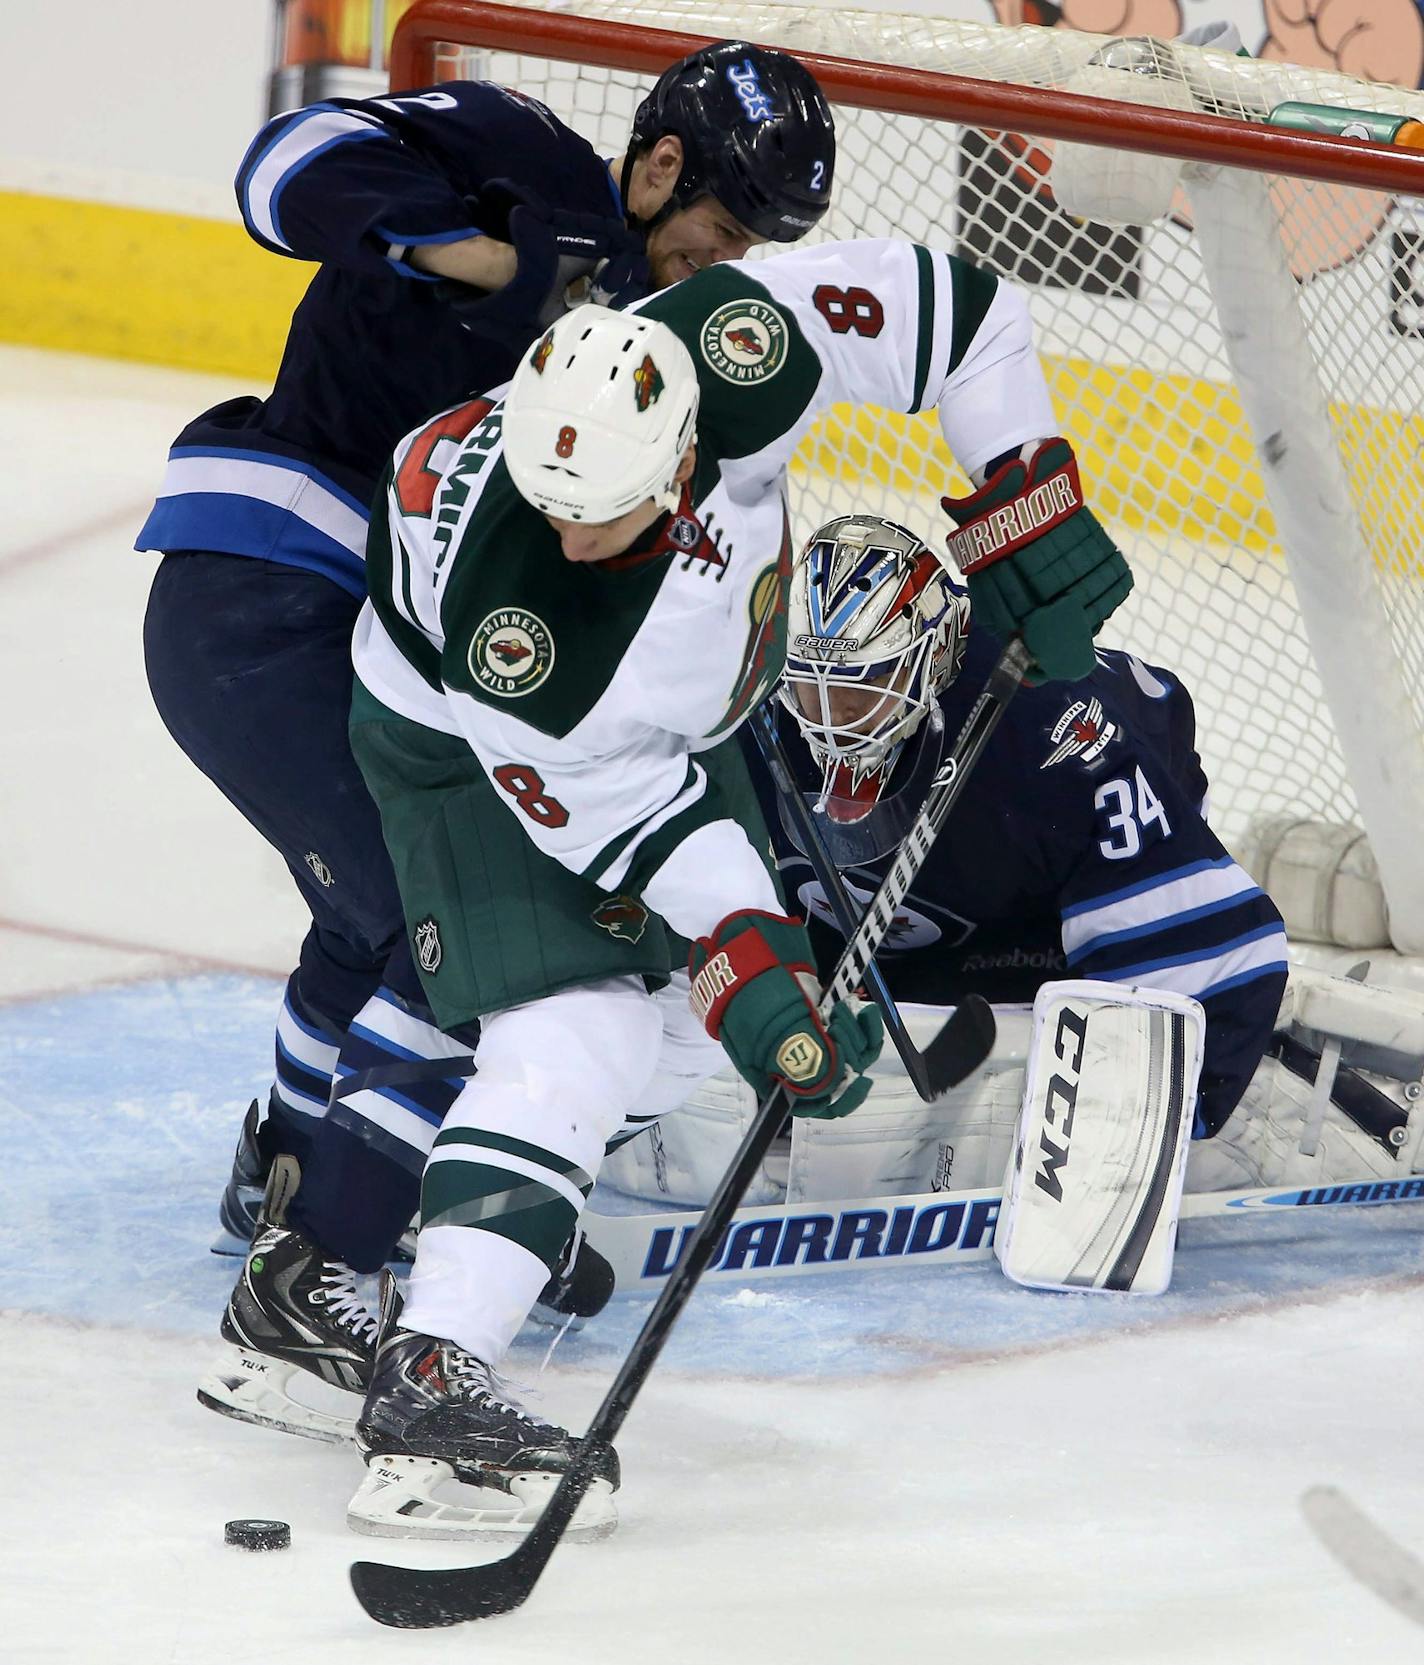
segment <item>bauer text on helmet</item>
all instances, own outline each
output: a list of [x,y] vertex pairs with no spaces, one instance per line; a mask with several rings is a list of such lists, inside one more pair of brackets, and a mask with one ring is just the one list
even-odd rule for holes
[[679,467],[694,437],[700,390],[689,354],[677,336],[661,322],[590,305],[576,309],[555,323],[522,359],[506,400],[503,426],[506,465],[518,492],[543,513],[561,520],[599,524],[612,521],[650,499],[668,512],[677,507]]

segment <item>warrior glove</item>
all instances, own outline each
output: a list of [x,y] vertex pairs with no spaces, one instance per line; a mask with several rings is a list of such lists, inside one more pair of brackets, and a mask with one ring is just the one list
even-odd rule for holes
[[828,1023],[818,1013],[820,994],[809,936],[800,920],[750,910],[732,913],[707,936],[694,941],[689,960],[693,1008],[713,1038],[720,1041],[738,1070],[763,1098],[777,1083],[787,1088],[793,1114],[829,1118],[845,1117],[863,1102],[872,1085],[864,1073],[879,1054],[884,1034],[879,1011],[838,1002]]
[[948,549],[966,580],[974,619],[1002,641],[1019,632],[1039,669],[1030,681],[1078,680],[1094,669],[1093,636],[1133,587],[1126,560],[1083,500],[1076,459],[1069,443],[1061,437],[1045,440],[1002,463],[976,492],[963,499],[943,498],[940,504],[959,529],[948,534]]

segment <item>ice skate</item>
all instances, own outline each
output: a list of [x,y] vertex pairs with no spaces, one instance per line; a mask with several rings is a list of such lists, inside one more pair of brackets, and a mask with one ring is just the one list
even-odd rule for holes
[[371,1380],[377,1322],[357,1296],[352,1271],[341,1262],[324,1258],[318,1248],[286,1224],[286,1208],[299,1180],[298,1164],[284,1155],[274,1161],[254,1241],[220,1324],[227,1350],[200,1382],[197,1398],[209,1408],[236,1419],[329,1442],[351,1441],[361,1398]]
[[[379,1536],[457,1539],[477,1534],[520,1535],[534,1524],[578,1448],[577,1436],[526,1411],[491,1369],[453,1342],[398,1328],[394,1306],[394,1278],[383,1276],[381,1338],[371,1387],[357,1424],[357,1441],[366,1457],[367,1473],[348,1509],[348,1524],[356,1531]],[[617,1517],[611,1497],[620,1480],[615,1450],[605,1444],[599,1452],[596,1475],[568,1531],[569,1538],[600,1538],[615,1529]]]
[[231,1172],[219,1205],[220,1234],[212,1244],[212,1253],[245,1257],[261,1210],[264,1190],[270,1169],[270,1161],[262,1155],[257,1135],[259,1120],[259,1102],[254,1099],[245,1115],[234,1154]]

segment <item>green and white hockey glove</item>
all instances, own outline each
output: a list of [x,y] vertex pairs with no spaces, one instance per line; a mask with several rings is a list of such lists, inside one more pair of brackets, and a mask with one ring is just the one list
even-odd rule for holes
[[782,1083],[790,1093],[792,1114],[828,1118],[844,1117],[860,1106],[871,1088],[864,1072],[879,1054],[884,1037],[880,1014],[873,1006],[857,1010],[838,1002],[827,1025],[817,1012],[820,995],[809,936],[800,920],[749,909],[728,915],[709,936],[694,940],[689,960],[693,1008],[711,1036],[721,1042],[739,1073],[764,1097],[775,1083]]
[[1078,680],[1094,668],[1093,637],[1131,589],[1133,580],[1127,562],[1084,501],[1075,456],[1067,440],[1057,437],[1042,441],[1001,465],[978,490],[964,499],[943,498],[940,504],[958,528],[947,536],[948,549],[966,581],[975,620],[1001,641],[1020,633],[1039,671],[1029,681]]

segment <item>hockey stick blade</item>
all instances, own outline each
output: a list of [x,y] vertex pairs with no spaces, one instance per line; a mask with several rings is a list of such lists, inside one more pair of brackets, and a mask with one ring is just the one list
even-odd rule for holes
[[925,1079],[930,1097],[937,1097],[970,1077],[990,1057],[996,1038],[996,1023],[990,1004],[979,995],[969,994],[963,999],[923,1053]]
[[557,1533],[547,1533],[535,1541],[538,1525],[512,1553],[486,1564],[448,1569],[418,1569],[366,1561],[354,1562],[350,1569],[351,1586],[361,1606],[372,1619],[391,1628],[424,1629],[447,1627],[470,1621],[501,1616],[520,1607],[533,1589],[554,1546],[546,1540]]

